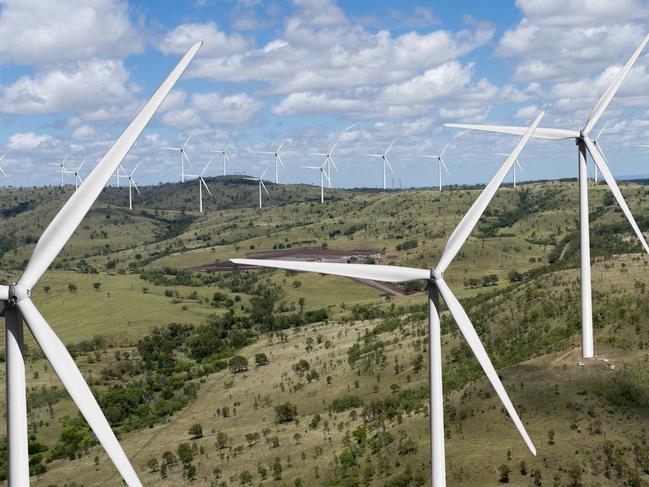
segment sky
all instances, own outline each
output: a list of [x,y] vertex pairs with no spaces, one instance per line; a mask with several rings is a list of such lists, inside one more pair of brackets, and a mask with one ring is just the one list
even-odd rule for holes
[[[549,111],[541,126],[581,129],[597,99],[649,30],[649,1],[635,0],[400,1],[262,0],[131,1],[117,0],[0,0],[0,152],[11,151],[0,163],[9,177],[0,176],[0,185],[24,186],[58,184],[57,163],[68,155],[67,168],[73,170],[86,158],[81,176],[88,173],[195,39],[205,41],[203,48],[124,161],[127,172],[142,160],[135,177],[140,185],[179,180],[179,153],[163,149],[180,145],[191,135],[186,151],[193,164],[186,172],[199,173],[210,159],[205,176],[222,175],[221,150],[231,141],[229,173],[259,175],[274,162],[271,156],[255,153],[274,150],[285,139],[280,182],[319,184],[319,173],[301,166],[322,163],[322,158],[308,153],[328,151],[340,135],[334,156],[339,171],[331,175],[337,187],[377,187],[383,184],[381,161],[362,154],[381,153],[394,141],[389,157],[395,172],[387,181],[396,187],[434,186],[438,177],[432,161],[418,156],[437,154],[450,139],[444,184],[468,184],[488,181],[518,137],[454,130],[442,124],[456,122],[526,125],[543,109]],[[615,176],[649,174],[649,150],[637,146],[649,142],[649,48],[625,81],[594,132],[609,122],[600,142]],[[524,170],[517,178],[530,180],[576,177],[577,157],[574,141],[535,141],[530,142],[519,159]]]

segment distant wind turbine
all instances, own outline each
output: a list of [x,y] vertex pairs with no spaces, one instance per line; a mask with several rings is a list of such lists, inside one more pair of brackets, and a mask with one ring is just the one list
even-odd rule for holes
[[210,197],[214,197],[213,196],[206,183],[203,177],[206,171],[211,164],[212,160],[208,160],[207,164],[204,167],[200,174],[198,175],[187,174],[187,176],[192,177],[196,177],[198,181],[199,191],[199,212],[203,213],[203,194],[202,192],[203,186],[208,193]]
[[333,154],[335,149],[343,134],[355,127],[355,123],[341,132],[336,140],[328,152],[324,153],[309,153],[309,155],[320,156],[325,156],[323,167],[326,167],[327,178],[328,182],[328,187],[330,190],[332,186],[331,171],[331,165],[338,171],[338,169],[333,159]]
[[180,170],[181,182],[185,182],[185,161],[191,166],[192,164],[186,152],[185,148],[192,137],[192,135],[190,135],[185,142],[181,147],[164,147],[163,150],[168,150],[179,151],[180,155]]
[[59,163],[50,163],[47,165],[54,166],[55,166],[59,168],[60,176],[60,187],[63,187],[64,183],[64,175],[67,174],[73,174],[74,172],[69,170],[65,167],[65,163],[66,163],[69,156],[69,154],[67,154],[63,160]]
[[448,168],[443,158],[446,151],[451,144],[458,136],[455,136],[446,144],[441,152],[437,155],[421,155],[420,157],[433,159],[437,160],[438,170],[438,178],[439,190],[442,191],[442,168],[444,168],[446,172],[450,175]]
[[325,171],[324,166],[303,166],[301,167],[314,170],[318,170],[320,173],[320,177],[321,199],[321,203],[324,203],[324,179],[328,179],[328,177]]
[[[609,86],[596,103],[584,126],[580,130],[555,128],[538,128],[534,134],[534,138],[557,140],[574,139],[578,147],[579,198],[581,249],[581,307],[582,329],[582,357],[589,358],[594,356],[593,345],[592,299],[589,227],[587,153],[588,151],[640,241],[645,251],[649,254],[649,247],[627,204],[621,191],[599,147],[595,145],[589,134],[597,124],[624,80],[649,41],[648,33],[622,68],[617,73]],[[444,124],[448,127],[520,135],[526,131],[525,127],[494,125],[456,124]]]
[[119,172],[120,168],[124,173],[123,177],[127,177],[129,184],[129,210],[133,210],[132,199],[132,190],[134,187],[137,192],[139,196],[141,193],[134,178],[134,174],[142,162],[141,159],[135,166],[131,172],[129,173],[125,170],[121,164],[118,169]]
[[228,149],[230,148],[232,141],[230,140],[224,148],[225,149],[214,151],[222,155],[223,165],[223,176],[226,176],[226,162],[230,164],[232,164],[232,162],[228,154]]
[[253,259],[230,259],[236,265],[276,268],[294,271],[301,271],[342,276],[365,280],[397,283],[415,281],[427,282],[428,300],[429,342],[428,346],[429,364],[431,461],[431,483],[433,487],[445,487],[445,444],[442,378],[441,327],[439,311],[439,294],[443,298],[450,313],[500,399],[505,409],[531,452],[536,456],[536,450],[489,357],[468,315],[444,279],[444,273],[458,254],[510,169],[543,118],[545,112],[541,112],[524,134],[510,155],[467,212],[449,238],[437,266],[432,269],[422,269],[388,265],[351,264],[302,261]]
[[83,181],[83,180],[80,175],[80,171],[85,163],[87,158],[84,158],[80,165],[79,165],[77,169],[72,172],[74,174],[75,178],[75,190],[78,189],[79,183],[80,185]]
[[387,149],[383,154],[364,154],[369,157],[374,157],[381,158],[383,163],[383,190],[387,189],[386,174],[386,168],[389,168],[393,175],[394,171],[390,163],[388,158],[388,154],[392,148],[394,144],[395,140],[394,139]]
[[264,176],[268,170],[268,166],[267,166],[259,178],[249,177],[244,177],[243,179],[247,180],[256,181],[258,182],[259,192],[259,207],[261,210],[262,206],[262,187],[268,196],[269,194],[263,181]]
[[[518,167],[523,173],[524,171],[522,166],[520,163],[518,158],[516,158],[515,163],[512,167],[513,183],[513,187],[516,188],[517,183],[516,172],[516,168]],[[508,154],[499,152],[497,155],[504,156],[508,156]]]
[[274,155],[275,175],[275,184],[279,184],[279,168],[280,164],[285,170],[286,168],[280,156],[280,153],[284,145],[289,139],[284,139],[279,146],[275,151],[254,151],[255,153],[260,154]]
[[[5,156],[11,151],[7,150],[0,157],[0,161],[2,161],[5,157]],[[4,169],[0,166],[0,171],[5,177],[9,177],[8,176]]]

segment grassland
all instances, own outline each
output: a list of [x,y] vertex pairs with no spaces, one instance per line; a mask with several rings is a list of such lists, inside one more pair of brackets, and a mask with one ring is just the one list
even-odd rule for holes
[[[76,351],[76,360],[98,395],[144,378],[140,373],[107,378],[105,370],[141,366],[137,343],[155,327],[175,322],[198,327],[212,319],[221,320],[229,313],[247,317],[262,290],[274,290],[277,300],[273,315],[327,309],[329,320],[274,332],[255,331],[250,344],[235,352],[252,362],[247,372],[233,373],[229,369],[188,374],[184,380],[198,385],[198,394],[186,406],[146,428],[130,431],[115,423],[124,446],[146,485],[246,485],[250,473],[252,485],[418,485],[427,478],[428,436],[426,359],[427,334],[421,293],[385,297],[377,289],[343,278],[254,270],[259,280],[244,289],[233,286],[233,276],[185,272],[191,268],[254,252],[305,247],[376,250],[379,262],[428,267],[435,264],[451,231],[479,192],[479,188],[458,188],[443,192],[420,190],[377,192],[337,191],[325,206],[318,204],[315,188],[296,186],[273,188],[277,205],[254,209],[254,188],[239,187],[235,181],[221,178],[211,182],[223,196],[203,216],[191,209],[191,188],[187,183],[148,192],[133,213],[125,209],[124,191],[107,191],[34,292],[34,300],[64,342],[73,346],[98,336],[106,338],[96,350]],[[630,228],[602,185],[591,186],[591,210],[596,349],[605,359],[579,363],[579,321],[577,189],[574,181],[527,184],[502,189],[447,274],[447,281],[464,302],[539,451],[537,458],[529,455],[450,318],[443,314],[448,485],[499,485],[500,466],[509,466],[509,484],[515,485],[600,485],[649,485],[649,454],[645,429],[648,416],[649,374],[644,371],[649,343],[649,308],[646,304],[647,257],[641,254]],[[48,405],[42,389],[62,388],[28,335],[28,382],[34,405],[29,412],[33,440],[49,448],[42,454],[47,471],[33,478],[34,485],[121,485],[115,470],[99,446],[83,447],[72,460],[50,458],[63,430],[63,418],[77,416],[73,402],[62,392]],[[54,187],[0,191],[0,203],[4,209],[1,274],[8,282],[16,278],[37,237],[69,192]],[[642,184],[626,183],[621,187],[642,228],[649,228],[649,189]],[[160,470],[164,452],[176,453],[181,442],[193,447],[192,480],[181,464],[169,466],[162,479]],[[297,407],[297,420],[278,424],[273,408],[287,400]],[[388,401],[400,404],[397,414],[368,420],[370,408]],[[336,413],[331,403],[347,395],[359,397],[360,405]],[[320,375],[309,382],[292,367],[302,358]],[[264,352],[270,364],[254,367],[254,355]],[[281,479],[273,480],[272,467],[278,457],[282,468]],[[202,437],[192,439],[188,430],[196,423],[202,426]],[[387,433],[393,439],[378,447],[371,439]],[[191,360],[185,345],[177,350],[179,362]],[[355,309],[373,313],[374,318],[355,320]],[[225,448],[215,447],[220,432],[229,438]],[[352,363],[349,358],[355,346],[365,351]],[[231,301],[228,306],[215,305],[214,294]],[[496,285],[484,285],[482,277],[496,275]],[[310,425],[317,414],[322,419],[314,429]],[[357,440],[365,428],[368,439]]]

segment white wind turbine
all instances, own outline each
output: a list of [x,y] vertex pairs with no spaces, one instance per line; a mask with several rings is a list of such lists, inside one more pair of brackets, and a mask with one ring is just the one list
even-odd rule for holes
[[[2,161],[9,152],[9,150],[6,150],[0,157],[0,161]],[[8,175],[2,167],[0,167],[0,172],[6,177],[8,177]]]
[[65,163],[66,163],[69,156],[69,154],[67,154],[63,160],[59,163],[50,163],[47,165],[54,166],[55,166],[59,168],[60,176],[60,187],[63,187],[64,183],[64,175],[67,174],[73,174],[74,172],[69,170],[65,167]]
[[335,149],[343,134],[355,127],[355,123],[341,132],[336,140],[330,149],[327,153],[309,153],[309,155],[320,156],[324,156],[325,158],[323,165],[323,167],[326,167],[326,171],[328,184],[328,188],[331,189],[332,185],[331,172],[331,165],[338,171],[338,169],[333,159],[333,154]]
[[[578,147],[578,152],[581,248],[580,247],[581,267],[581,306],[582,328],[582,356],[586,358],[593,357],[592,298],[589,232],[588,196],[587,151],[591,156],[645,250],[649,254],[649,247],[628,206],[612,174],[604,157],[589,135],[602,116],[609,104],[649,40],[648,34],[616,76],[595,105],[582,130],[554,128],[540,128],[533,134],[536,138],[556,140],[565,139],[575,139]],[[446,124],[447,127],[478,130],[519,135],[525,131],[524,127],[492,125],[458,124]]]
[[228,154],[228,150],[231,146],[232,141],[230,140],[224,148],[224,149],[216,151],[217,153],[222,155],[223,161],[223,176],[226,176],[226,162],[230,164],[232,164],[232,162]]
[[[516,188],[517,182],[516,174],[516,170],[517,166],[521,172],[524,172],[522,165],[520,163],[518,158],[516,158],[515,163],[512,167],[513,183],[513,187]],[[499,152],[497,155],[504,156],[508,156],[508,154]]]
[[510,169],[544,116],[543,112],[538,115],[499,170],[473,204],[451,235],[436,267],[431,270],[396,266],[357,264],[325,263],[255,259],[230,259],[235,264],[337,275],[360,279],[395,283],[413,281],[426,281],[428,285],[429,331],[429,359],[431,458],[432,471],[431,482],[432,487],[445,487],[445,468],[441,347],[441,331],[438,300],[440,293],[462,333],[499,397],[503,405],[531,452],[536,456],[536,450],[523,425],[478,335],[464,309],[444,280],[444,273],[464,244]]
[[383,163],[383,190],[387,189],[386,174],[386,167],[389,168],[393,175],[395,174],[393,169],[390,163],[388,158],[388,154],[392,148],[395,141],[394,139],[387,149],[383,154],[366,154],[364,156],[381,158]]
[[214,197],[213,196],[206,183],[203,176],[210,165],[212,161],[210,159],[204,167],[200,174],[198,175],[187,174],[187,176],[193,177],[197,178],[199,187],[199,212],[203,213],[203,194],[202,192],[203,186],[208,193],[210,197]]
[[268,166],[267,166],[259,178],[249,177],[245,177],[242,179],[247,180],[256,181],[258,182],[259,194],[259,207],[261,210],[262,206],[262,187],[268,196],[269,194],[263,181],[264,176],[268,170]]
[[180,170],[181,182],[185,182],[185,161],[191,166],[193,166],[186,152],[185,148],[192,137],[191,134],[186,140],[184,144],[180,147],[164,147],[163,150],[168,150],[179,151],[180,155]]
[[321,203],[324,203],[324,180],[329,178],[328,177],[323,166],[303,166],[301,167],[314,170],[318,170],[320,172],[320,176],[321,198]]
[[6,402],[7,417],[8,487],[25,487],[29,485],[29,465],[25,370],[23,351],[23,319],[32,335],[122,477],[128,487],[141,487],[141,482],[114,434],[101,409],[70,354],[31,300],[31,293],[42,276],[73,234],[117,168],[195,55],[202,44],[198,41],[189,50],[81,185],[73,194],[43,232],[20,279],[11,285],[0,285],[0,299],[5,320]]
[[137,192],[139,196],[141,193],[134,178],[134,174],[140,165],[142,161],[140,160],[135,166],[131,172],[129,173],[125,170],[121,164],[118,169],[125,173],[121,177],[127,177],[129,184],[129,210],[133,210],[132,199],[132,190],[134,187]]
[[448,168],[443,158],[446,151],[453,141],[457,136],[451,139],[444,147],[442,151],[437,155],[420,155],[420,157],[434,159],[437,161],[438,169],[438,180],[439,190],[442,191],[442,168],[444,168],[446,172],[450,175]]
[[75,190],[79,188],[78,187],[82,182],[83,184],[83,180],[80,175],[80,171],[85,163],[86,162],[86,158],[83,159],[83,160],[76,170],[72,171],[74,175],[75,179]]
[[266,154],[274,156],[275,172],[275,184],[279,184],[279,180],[278,176],[279,172],[279,168],[280,164],[285,170],[286,168],[280,156],[280,153],[284,145],[288,139],[284,139],[279,146],[275,151],[256,151],[256,153],[261,154]]
[[[600,138],[607,127],[609,123],[609,121],[607,121],[600,130],[596,137],[593,139],[593,143],[599,150],[606,161],[607,162],[608,162],[602,147],[599,141]],[[593,166],[594,174],[594,182],[598,183],[598,170],[596,165]]]

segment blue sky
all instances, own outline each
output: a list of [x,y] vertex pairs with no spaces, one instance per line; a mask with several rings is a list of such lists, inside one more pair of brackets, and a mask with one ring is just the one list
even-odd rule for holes
[[[335,186],[378,186],[383,182],[380,163],[361,154],[381,152],[396,138],[391,158],[396,174],[394,181],[404,186],[434,186],[437,177],[429,161],[417,156],[437,153],[456,132],[443,126],[445,122],[528,124],[544,106],[549,111],[543,125],[580,129],[597,99],[649,29],[649,5],[644,1],[531,0],[479,2],[280,0],[125,1],[111,0],[0,0],[0,147],[12,150],[1,164],[10,176],[0,180],[1,185],[54,185],[59,179],[51,164],[70,154],[70,169],[88,157],[84,172],[101,156],[193,40],[205,40],[204,48],[125,161],[125,168],[143,160],[136,178],[142,185],[179,179],[177,155],[161,149],[194,135],[186,151],[199,168],[232,138],[231,172],[259,175],[272,160],[253,151],[273,149],[288,137],[280,181],[318,183],[318,174],[300,166],[317,164],[319,159],[307,153],[326,151],[345,128],[355,124],[341,139],[334,156],[341,172],[333,174]],[[646,174],[649,155],[636,145],[649,142],[648,54],[644,53],[599,124],[609,123],[601,142],[615,175]],[[517,138],[467,132],[455,140],[446,155],[450,173],[444,183],[473,183],[488,180]],[[533,141],[521,156],[524,180],[576,176],[575,143]],[[205,174],[218,175],[223,169],[216,159]]]

